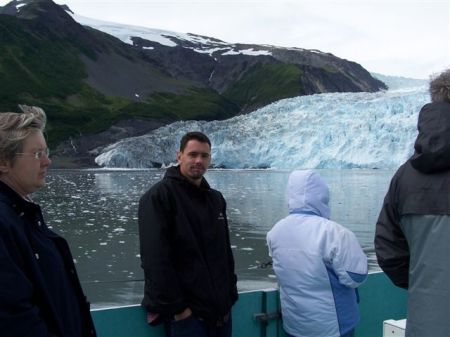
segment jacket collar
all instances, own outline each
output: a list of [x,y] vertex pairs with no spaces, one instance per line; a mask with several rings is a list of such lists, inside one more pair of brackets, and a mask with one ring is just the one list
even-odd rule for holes
[[9,205],[17,212],[29,210],[35,210],[40,207],[31,201],[27,201],[9,186],[0,180],[0,202],[3,202]]
[[173,166],[171,167],[170,167],[166,170],[165,177],[178,180],[189,185],[199,189],[202,190],[210,190],[211,188],[209,184],[203,176],[199,187],[193,184],[186,178],[181,174],[179,166]]

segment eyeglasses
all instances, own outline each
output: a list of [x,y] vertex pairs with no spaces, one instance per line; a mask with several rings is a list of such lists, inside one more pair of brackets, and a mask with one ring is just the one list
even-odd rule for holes
[[46,149],[35,151],[36,152],[26,153],[16,153],[16,155],[35,156],[33,157],[37,160],[41,160],[44,156],[47,158],[49,158],[50,152],[49,148],[44,148]]

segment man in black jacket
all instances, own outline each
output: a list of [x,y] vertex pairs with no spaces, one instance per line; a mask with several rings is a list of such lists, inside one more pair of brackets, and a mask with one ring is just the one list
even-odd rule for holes
[[231,320],[230,311],[237,298],[236,276],[234,272],[234,261],[230,245],[225,201],[221,193],[211,188],[203,176],[208,168],[211,157],[211,143],[207,136],[199,132],[188,132],[181,140],[177,156],[178,166],[167,169],[163,180],[155,184],[142,196],[139,206],[139,226],[141,259],[145,277],[145,290],[142,304],[148,311],[149,324],[165,320],[167,334],[172,337],[187,336],[192,337],[231,336]]
[[408,309],[406,331],[408,337],[417,336],[450,337],[450,322],[449,318],[450,306],[450,265],[448,261],[450,254],[450,85],[450,68],[433,79],[430,83],[430,91],[432,102],[423,106],[419,114],[418,127],[419,133],[416,140],[414,155],[401,166],[393,177],[376,225],[375,248],[379,265],[397,286],[408,289]]

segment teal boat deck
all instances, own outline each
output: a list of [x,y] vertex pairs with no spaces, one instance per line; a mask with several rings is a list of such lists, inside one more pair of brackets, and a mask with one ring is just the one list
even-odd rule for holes
[[[361,320],[356,330],[356,337],[381,337],[383,332],[383,321],[389,319],[401,319],[406,317],[406,291],[395,287],[383,272],[370,274],[366,282],[359,288]],[[233,308],[233,337],[284,337],[281,320],[276,318],[280,310],[278,290],[273,289],[241,293],[238,302]],[[140,305],[114,308],[93,310],[92,313],[99,337],[165,337],[162,326],[151,327],[146,324],[146,314]],[[265,317],[273,318],[264,322]]]

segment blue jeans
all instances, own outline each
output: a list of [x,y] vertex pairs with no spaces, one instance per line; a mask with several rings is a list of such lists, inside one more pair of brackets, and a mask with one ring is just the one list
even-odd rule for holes
[[176,321],[170,321],[166,326],[166,333],[167,337],[231,337],[232,331],[232,327],[231,314],[227,322],[224,322],[221,326],[217,326],[216,324],[201,320],[192,315],[187,318],[182,320]]
[[[350,331],[344,335],[340,336],[341,337],[353,337],[355,336],[354,332],[356,331],[354,329]],[[296,337],[294,336],[290,335],[287,333],[285,333],[287,337]]]

